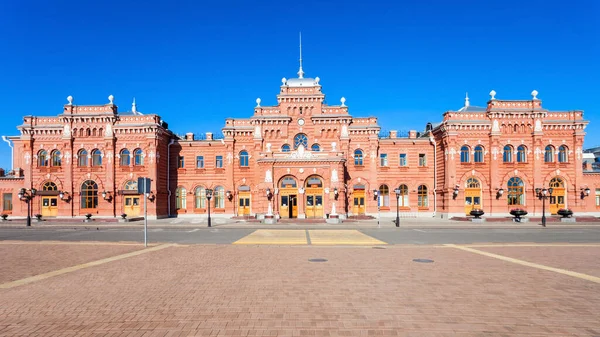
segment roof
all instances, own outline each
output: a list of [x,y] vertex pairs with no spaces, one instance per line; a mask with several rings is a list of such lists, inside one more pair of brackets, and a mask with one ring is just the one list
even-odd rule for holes
[[463,107],[456,112],[486,112],[488,108],[476,106],[465,106],[467,107]]
[[286,86],[291,87],[314,87],[319,86],[318,81],[312,78],[290,78],[292,79],[288,79],[285,83]]

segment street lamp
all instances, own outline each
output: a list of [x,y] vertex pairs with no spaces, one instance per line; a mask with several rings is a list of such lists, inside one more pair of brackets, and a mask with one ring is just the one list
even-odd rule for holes
[[399,227],[399,221],[400,223],[399,214],[399,206],[400,190],[399,188],[395,188],[394,193],[395,191],[397,202],[397,208],[396,223],[396,227]]
[[35,197],[37,190],[33,188],[29,189],[21,188],[18,194],[18,198],[23,201],[27,202],[27,222],[26,226],[31,226],[31,200]]
[[208,201],[208,227],[211,227],[210,207],[210,201],[213,195],[213,190],[211,189],[206,189],[206,197]]
[[535,191],[539,199],[542,200],[542,227],[546,227],[545,205],[545,200],[551,196],[552,196],[553,191],[552,187],[548,189],[544,188],[536,188]]

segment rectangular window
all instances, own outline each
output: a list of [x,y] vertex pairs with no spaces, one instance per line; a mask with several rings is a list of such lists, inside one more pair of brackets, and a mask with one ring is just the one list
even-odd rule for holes
[[426,166],[427,165],[426,160],[426,155],[424,154],[419,154],[419,166],[422,167]]
[[595,200],[596,198],[596,206],[600,207],[600,189],[596,189]]
[[184,168],[184,156],[179,156],[178,161],[178,168]]
[[12,202],[12,193],[4,193],[3,196],[3,211],[7,212],[8,211],[12,211],[13,207]]
[[384,153],[380,154],[380,166],[385,167],[389,166],[388,165],[388,159],[387,154],[382,154]]
[[196,167],[199,168],[204,168],[204,160],[203,156],[197,156],[196,159]]
[[216,168],[223,168],[223,156],[216,156]]
[[406,166],[407,166],[407,154],[403,153],[401,153],[399,157],[399,166],[403,167]]

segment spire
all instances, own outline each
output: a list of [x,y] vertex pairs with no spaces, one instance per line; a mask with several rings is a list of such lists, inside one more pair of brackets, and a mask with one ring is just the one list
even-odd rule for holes
[[464,105],[465,107],[469,107],[470,105],[468,96],[468,92],[467,92],[465,97],[465,101]]
[[133,99],[132,107],[132,111],[135,116],[137,113],[136,105],[135,96]]
[[304,74],[302,67],[302,48],[301,31],[299,34],[299,39],[300,43],[299,48],[300,46],[300,54],[299,65],[298,78],[302,79]]

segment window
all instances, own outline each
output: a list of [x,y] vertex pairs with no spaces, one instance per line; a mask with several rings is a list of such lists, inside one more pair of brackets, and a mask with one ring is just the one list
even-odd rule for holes
[[403,167],[406,166],[407,166],[407,154],[403,153],[402,152],[399,156],[399,166]]
[[424,208],[428,207],[428,190],[426,186],[424,185],[420,185],[418,188],[418,207]]
[[224,188],[221,186],[216,186],[214,190],[213,196],[214,204],[214,208],[224,208],[225,206],[225,201]]
[[56,191],[58,190],[57,185],[53,182],[47,182],[43,185],[42,190],[45,191]]
[[82,150],[79,151],[78,156],[78,166],[83,167],[87,166],[88,160],[88,155],[87,151],[82,149]]
[[239,155],[240,159],[240,166],[243,167],[248,167],[249,165],[249,157],[248,152],[244,150],[245,151],[241,151]]
[[547,163],[555,162],[554,161],[554,147],[550,145],[547,145],[545,149],[544,161]]
[[470,148],[467,146],[462,146],[460,152],[460,159],[461,163],[466,163],[470,162]]
[[216,168],[223,168],[223,156],[216,156]]
[[196,168],[204,168],[204,157],[202,156],[197,156],[196,159]]
[[320,145],[318,144],[314,144],[311,146],[311,150],[315,152],[319,152],[320,150]]
[[51,165],[54,167],[60,167],[62,163],[62,159],[61,152],[57,150],[56,150],[52,152],[51,159]]
[[566,146],[564,145],[563,145],[559,147],[558,158],[558,162],[560,163],[564,163],[568,162],[568,150]]
[[508,189],[507,193],[508,201],[508,205],[524,205],[524,183],[520,178],[516,177],[511,177],[508,182]]
[[203,209],[206,208],[206,191],[204,187],[200,186],[195,189],[195,208],[199,209]]
[[402,184],[402,185],[399,186],[400,194],[398,201],[399,201],[399,207],[409,207],[409,202],[408,189],[407,185]]
[[179,209],[186,209],[187,193],[187,192],[185,188],[180,186],[176,190],[176,208]]
[[483,161],[484,151],[482,146],[479,145],[475,147],[474,154],[474,162],[477,163],[482,163]]
[[388,165],[388,159],[387,154],[382,153],[381,155],[380,153],[380,166],[385,167],[389,166]]
[[289,144],[284,144],[281,149],[282,152],[290,152],[290,148],[291,149]]
[[38,165],[39,167],[43,167],[48,166],[49,162],[48,161],[48,156],[46,151],[45,150],[41,150],[38,154]]
[[308,140],[307,136],[305,134],[299,133],[301,134],[297,134],[294,138],[294,149],[296,149],[300,146],[302,146],[305,148],[307,148]]
[[12,193],[4,193],[3,196],[3,211],[5,212],[12,211],[13,207],[12,202]]
[[598,207],[600,207],[600,189],[596,189],[595,195],[596,205]]
[[424,154],[419,154],[419,166],[422,167],[426,166],[427,165],[426,160],[426,155]]
[[102,164],[102,155],[100,150],[96,149],[91,152],[92,158],[92,166],[101,166]]
[[508,163],[512,162],[513,148],[512,146],[508,145],[506,145],[503,149],[503,162]]
[[184,168],[185,163],[184,156],[179,156],[178,159],[178,168]]
[[358,149],[354,151],[354,164],[357,165],[362,166],[363,164],[363,152],[360,150]]
[[138,189],[137,181],[133,180],[128,180],[124,185],[124,190],[132,191],[131,190],[137,191]]
[[297,186],[296,180],[294,178],[287,176],[289,177],[285,177],[281,180],[280,185],[281,188],[296,188]]
[[144,165],[144,154],[142,150],[143,149],[138,149],[134,150],[134,166],[140,166]]
[[95,182],[91,180],[87,180],[82,184],[81,189],[81,204],[80,209],[93,209],[97,208],[98,204],[98,186]]
[[120,154],[120,165],[123,166],[129,166],[131,161],[130,158],[130,154],[129,150],[125,149],[123,149]]
[[481,188],[480,181],[475,178],[472,177],[468,179],[466,183],[466,188]]
[[527,151],[526,147],[524,145],[520,145],[517,149],[517,162],[519,163],[523,163],[527,162],[527,156],[526,158]]
[[378,204],[381,207],[389,207],[389,189],[387,185],[382,185],[379,187]]

